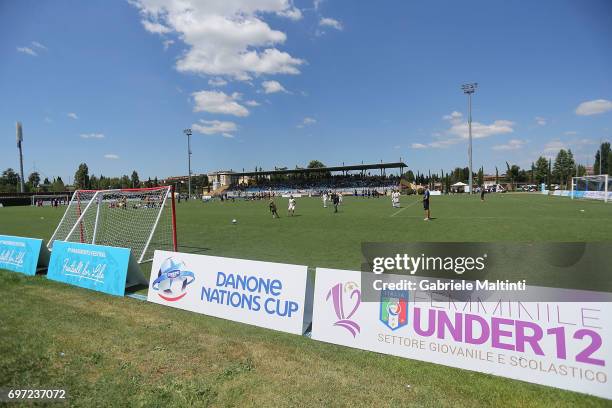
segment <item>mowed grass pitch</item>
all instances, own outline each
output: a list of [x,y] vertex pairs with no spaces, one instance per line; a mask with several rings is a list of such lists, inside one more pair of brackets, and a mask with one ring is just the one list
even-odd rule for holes
[[[532,384],[426,363],[316,342],[299,336],[289,335],[126,298],[118,298],[46,280],[45,276],[27,277],[2,270],[0,280],[0,386],[66,388],[74,406],[134,405],[161,406],[209,405],[344,406],[350,403],[357,406],[610,406],[610,401]],[[281,219],[273,220],[268,212],[267,201],[210,203],[190,202],[176,205],[181,251],[223,256],[359,270],[361,260],[360,245],[362,241],[565,241],[610,240],[612,236],[612,204],[534,195],[505,194],[488,196],[483,204],[476,196],[432,197],[432,222],[423,222],[422,208],[417,197],[402,197],[402,210],[392,209],[389,198],[347,198],[338,215],[331,208],[323,209],[320,199],[298,199],[297,218],[286,217],[286,199],[277,199]],[[0,209],[0,234],[7,234],[49,238],[64,210],[49,208],[9,207]]]

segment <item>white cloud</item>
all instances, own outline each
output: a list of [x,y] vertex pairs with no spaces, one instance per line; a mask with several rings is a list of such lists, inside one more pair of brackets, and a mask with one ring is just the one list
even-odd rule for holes
[[225,137],[231,138],[235,136],[232,135],[233,132],[237,131],[237,125],[233,122],[228,121],[210,120],[200,120],[200,124],[195,122],[192,126],[192,129],[197,132],[207,135],[221,134]]
[[254,107],[259,106],[260,106],[260,103],[254,100],[249,100],[244,103],[248,106]]
[[[476,139],[479,138],[483,138],[499,134],[503,134],[512,133],[514,124],[513,122],[506,120],[496,120],[489,125],[478,122],[472,122],[472,137]],[[458,137],[460,139],[467,139],[469,136],[469,127],[467,121],[464,121],[463,116],[461,113],[455,111],[449,115],[445,115],[444,119],[450,122],[451,126],[447,131],[448,134]]]
[[89,133],[85,134],[81,134],[80,137],[84,139],[101,139],[105,137],[105,135],[100,133]]
[[78,118],[77,114],[73,112],[71,112],[67,114],[68,117],[72,119],[77,120]]
[[49,49],[48,48],[39,42],[35,41],[31,41],[31,46],[16,47],[17,51],[23,53],[33,56],[38,56],[38,54],[35,50],[35,49],[47,51]]
[[38,55],[32,48],[26,47],[16,47],[17,51],[19,52],[33,56],[38,56]]
[[192,93],[195,103],[194,112],[198,112],[203,111],[211,113],[215,113],[232,115],[240,117],[245,117],[249,115],[249,110],[237,102],[242,96],[238,93],[234,93],[229,95],[219,91],[200,91]]
[[169,27],[165,26],[162,24],[148,20],[142,20],[143,25],[146,30],[152,33],[159,34],[166,34],[171,32],[172,31]]
[[317,120],[313,118],[309,117],[305,117],[301,123],[296,126],[299,128],[303,128],[306,126],[308,126],[313,125],[317,123]]
[[114,154],[106,154],[105,153],[104,158],[112,160],[116,160],[120,158],[118,155]]
[[209,78],[208,83],[209,85],[215,87],[221,87],[227,85],[228,82],[222,78],[218,77],[210,79]]
[[324,17],[319,20],[319,26],[326,27],[330,27],[335,29],[341,31],[343,30],[343,26],[341,22],[335,19],[331,18]]
[[301,11],[297,8],[293,7],[284,11],[278,12],[277,11],[277,15],[288,18],[291,20],[296,21],[300,20],[303,17]]
[[587,116],[604,113],[612,110],[612,101],[604,99],[598,99],[581,103],[576,109],[575,114],[583,116]]
[[177,71],[200,74],[228,76],[238,80],[249,80],[253,76],[265,74],[299,74],[299,67],[304,61],[278,49],[277,46],[284,43],[287,37],[285,33],[271,28],[261,17],[271,13],[294,20],[301,19],[301,11],[293,6],[291,0],[224,0],[208,1],[186,0],[130,0],[141,12],[144,28],[150,32],[158,34],[175,33],[187,46],[187,50],[176,62]]
[[545,126],[547,123],[547,119],[546,119],[542,117],[537,116],[535,119],[536,123],[541,126]]
[[164,51],[167,51],[169,47],[173,44],[174,44],[174,40],[165,40],[163,41]]
[[545,144],[544,149],[545,152],[556,152],[562,149],[567,149],[568,147],[566,143],[558,139],[554,139]]
[[[436,140],[426,144],[418,143],[414,143],[412,147],[417,149],[426,147],[439,148],[446,148],[458,143],[464,142],[469,136],[469,127],[467,121],[464,120],[462,113],[455,111],[442,117],[445,121],[449,122],[450,126],[445,132],[436,132],[432,134]],[[514,132],[514,122],[506,120],[496,120],[489,124],[485,124],[478,122],[472,122],[472,137],[475,139],[484,138],[500,134],[506,134]]]
[[501,151],[516,150],[520,149],[527,143],[523,140],[517,139],[511,139],[505,144],[497,145],[493,146],[493,150]]
[[45,50],[47,50],[47,47],[40,43],[36,41],[32,41],[31,43],[33,47]]
[[266,81],[262,82],[262,86],[266,94],[281,92],[287,92],[285,88],[277,81]]
[[579,133],[576,131],[567,131],[563,133],[566,135],[576,135]]

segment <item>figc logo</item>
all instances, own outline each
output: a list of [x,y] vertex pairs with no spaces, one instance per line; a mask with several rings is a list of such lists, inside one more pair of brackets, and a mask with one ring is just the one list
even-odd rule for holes
[[381,292],[380,307],[380,321],[393,331],[407,325],[408,321],[408,298],[409,294],[408,291],[397,291],[385,290]]

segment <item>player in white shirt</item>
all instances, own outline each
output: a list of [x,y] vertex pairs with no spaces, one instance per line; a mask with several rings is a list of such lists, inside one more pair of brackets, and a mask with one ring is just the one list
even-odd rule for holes
[[291,195],[289,199],[288,206],[288,215],[290,216],[294,216],[295,210],[296,202],[293,196]]
[[327,206],[328,196],[327,191],[325,191],[322,196],[323,203],[323,207],[326,208],[327,208]]

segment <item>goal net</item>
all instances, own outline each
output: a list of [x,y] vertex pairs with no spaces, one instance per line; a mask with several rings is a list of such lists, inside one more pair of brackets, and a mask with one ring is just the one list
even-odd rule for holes
[[172,186],[159,187],[135,189],[95,190],[79,190],[75,191],[65,213],[48,244],[48,248],[52,250],[54,241],[58,240],[130,248],[139,263],[152,260],[154,249],[177,251],[176,228]]
[[612,179],[607,175],[591,175],[593,176],[573,177],[572,180],[571,199],[593,199],[602,200],[606,202],[612,201]]

